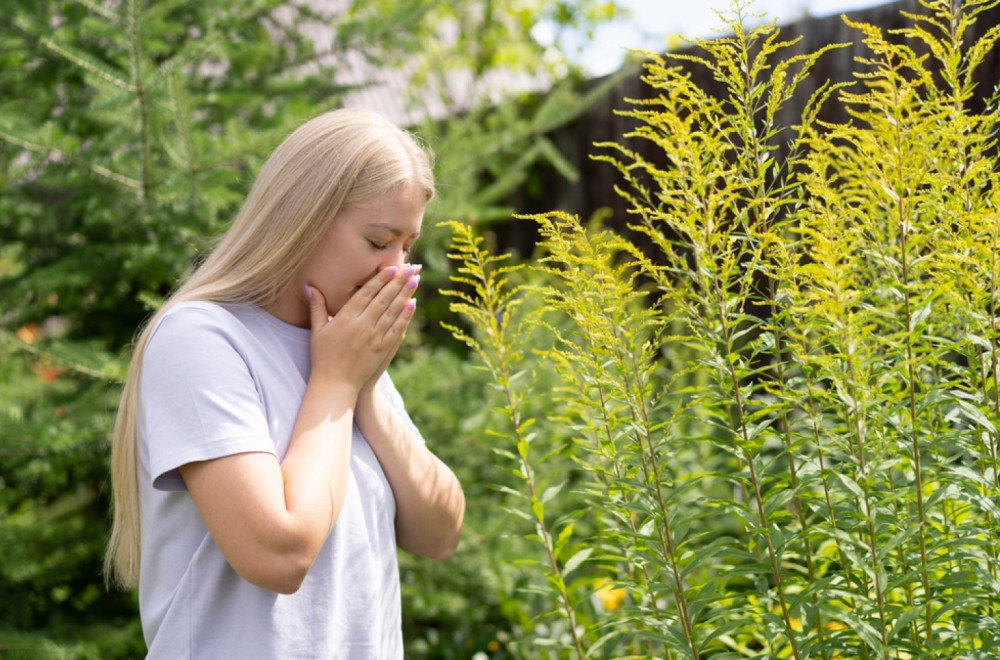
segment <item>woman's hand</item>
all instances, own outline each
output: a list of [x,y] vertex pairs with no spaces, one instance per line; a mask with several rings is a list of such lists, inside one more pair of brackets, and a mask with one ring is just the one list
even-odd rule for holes
[[356,393],[373,385],[388,366],[402,342],[415,308],[415,301],[412,297],[419,281],[419,266],[408,266],[401,272],[395,266],[385,269],[372,278],[353,295],[335,316],[329,317],[324,296],[317,288],[306,285],[310,298],[312,377],[336,380],[350,385]]

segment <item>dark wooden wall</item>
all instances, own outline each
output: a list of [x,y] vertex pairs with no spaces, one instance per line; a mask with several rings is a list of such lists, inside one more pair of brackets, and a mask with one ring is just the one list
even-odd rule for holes
[[[645,157],[656,163],[658,154],[650,152],[650,145],[642,141],[625,142],[621,137],[633,127],[632,121],[615,113],[629,107],[624,98],[647,98],[653,91],[636,74],[626,79],[586,115],[551,136],[564,155],[573,162],[581,174],[579,182],[570,183],[553,171],[541,169],[534,174],[543,179],[543,185],[533,187],[542,194],[527,191],[512,203],[526,214],[558,210],[580,215],[584,220],[600,209],[610,209],[610,224],[621,229],[627,221],[625,202],[613,190],[621,181],[620,175],[610,164],[594,161],[590,156],[601,152],[593,144],[605,141],[617,141],[643,153]],[[798,123],[804,106],[815,90],[826,81],[849,81],[860,68],[857,58],[870,55],[858,31],[847,26],[840,15],[818,18],[809,18],[780,27],[782,39],[789,40],[802,36],[792,51],[786,51],[783,55],[815,52],[827,44],[851,42],[852,46],[827,52],[817,61],[810,78],[801,84],[796,95],[784,108],[778,123],[787,127]],[[916,0],[902,0],[873,8],[845,13],[852,20],[880,26],[885,32],[913,24],[901,12],[924,14],[928,11]],[[994,48],[978,70],[976,110],[981,110],[985,96],[992,94],[1000,78],[1000,48]],[[535,238],[532,224],[514,221],[505,227],[497,227],[500,245],[522,253],[532,250]],[[969,44],[1000,22],[1000,6],[980,16],[967,38]],[[836,121],[845,119],[842,107],[832,99],[824,108],[822,119]],[[701,78],[700,87],[717,94],[721,93],[716,83],[702,70],[692,69],[693,75]]]

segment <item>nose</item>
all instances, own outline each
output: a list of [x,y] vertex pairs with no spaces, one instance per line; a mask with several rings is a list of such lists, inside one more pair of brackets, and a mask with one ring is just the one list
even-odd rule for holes
[[405,251],[402,247],[389,249],[380,261],[379,266],[380,271],[393,266],[402,269],[406,262],[407,255]]
[[392,262],[389,266],[394,266],[397,268],[402,268],[406,263],[406,259],[407,255],[405,251],[401,245],[398,249],[392,250]]

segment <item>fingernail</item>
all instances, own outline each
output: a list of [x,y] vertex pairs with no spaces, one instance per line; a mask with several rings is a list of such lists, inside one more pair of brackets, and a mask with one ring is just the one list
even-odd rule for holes
[[304,285],[304,289],[306,297],[311,299],[312,295],[310,287],[309,287],[308,284]]
[[420,279],[420,275],[415,275],[406,283],[406,287],[411,290],[416,288],[418,284]]
[[416,299],[412,298],[410,298],[407,302],[405,306],[406,310],[411,311],[415,310],[416,304]]
[[407,277],[412,277],[417,271],[416,267],[411,265],[406,267],[404,271],[404,276]]
[[391,266],[386,269],[386,271],[389,277],[391,277],[395,276],[398,271],[398,267],[392,266]]

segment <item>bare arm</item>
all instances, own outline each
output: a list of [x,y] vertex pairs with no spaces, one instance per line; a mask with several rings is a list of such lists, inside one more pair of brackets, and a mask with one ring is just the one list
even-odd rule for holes
[[397,545],[408,552],[435,559],[446,559],[453,554],[460,540],[465,503],[462,487],[453,472],[422,443],[414,437],[409,427],[400,419],[376,387],[366,387],[357,402],[356,419],[359,427],[375,453],[392,488],[397,507],[396,524]]
[[326,540],[343,505],[349,468],[351,434],[359,392],[397,349],[413,311],[406,303],[411,293],[393,269],[382,272],[366,284],[331,320],[319,290],[311,289],[311,340],[312,372],[285,457],[280,464],[272,454],[247,453],[181,466],[181,474],[210,532],[233,569],[251,583],[283,593],[296,592]]

